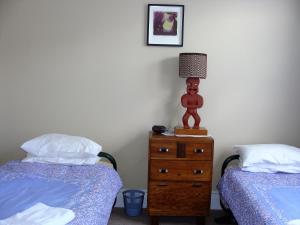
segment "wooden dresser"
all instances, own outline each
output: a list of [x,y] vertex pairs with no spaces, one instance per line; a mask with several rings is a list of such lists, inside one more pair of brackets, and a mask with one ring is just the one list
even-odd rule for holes
[[209,215],[211,196],[211,191],[213,159],[213,145],[214,141],[212,137],[207,136],[201,137],[183,137],[156,135],[151,132],[149,138],[149,151],[148,174],[148,212],[151,219],[151,225],[159,225],[159,216],[195,216],[197,219],[197,224],[205,224],[205,216]]

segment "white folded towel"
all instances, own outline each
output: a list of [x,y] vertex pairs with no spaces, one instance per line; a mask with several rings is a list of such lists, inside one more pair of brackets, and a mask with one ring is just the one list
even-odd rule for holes
[[295,219],[297,220],[292,220],[287,223],[287,225],[300,225],[300,219]]
[[75,218],[75,215],[73,211],[69,209],[53,207],[48,206],[42,203],[38,203],[33,206],[23,211],[3,220],[0,220],[0,225],[64,225],[66,224]]

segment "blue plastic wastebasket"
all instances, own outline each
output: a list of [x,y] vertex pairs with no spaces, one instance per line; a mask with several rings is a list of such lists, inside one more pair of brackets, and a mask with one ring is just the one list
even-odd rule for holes
[[125,213],[129,216],[137,216],[141,215],[142,211],[143,202],[144,198],[144,192],[140,190],[127,190],[123,192],[124,205],[124,209]]

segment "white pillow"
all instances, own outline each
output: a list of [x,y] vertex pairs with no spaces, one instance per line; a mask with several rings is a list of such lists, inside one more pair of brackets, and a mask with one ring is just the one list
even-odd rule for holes
[[21,161],[26,162],[30,162],[49,163],[57,164],[76,165],[92,165],[96,164],[99,160],[99,157],[90,155],[91,156],[85,155],[86,156],[80,155],[82,156],[78,155],[77,157],[66,157],[68,156],[62,157],[42,157],[36,156],[29,154],[26,155],[28,156]]
[[258,144],[256,145],[237,145],[232,148],[236,151],[236,153],[240,155],[240,166],[244,171],[259,172],[268,172],[273,173],[277,172],[296,173],[300,173],[300,149],[296,147],[288,145],[280,144]]
[[255,172],[274,173],[280,172],[285,173],[300,173],[300,166],[288,165],[262,164],[256,164],[256,165],[244,167],[240,168],[244,171]]
[[102,150],[102,147],[98,144],[89,139],[83,137],[66,135],[64,134],[58,134],[52,133],[54,134],[46,134],[32,139],[24,143],[21,147],[23,150],[31,154],[31,155],[47,157],[53,157],[54,154],[57,157],[64,156],[65,154],[70,153],[78,153],[79,155],[84,153],[89,154],[95,156]]

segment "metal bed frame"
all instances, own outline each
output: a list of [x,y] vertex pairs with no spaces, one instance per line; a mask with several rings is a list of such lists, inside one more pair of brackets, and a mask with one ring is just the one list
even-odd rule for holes
[[100,157],[102,157],[107,159],[111,162],[109,163],[112,163],[114,169],[117,171],[117,165],[116,161],[113,156],[108,153],[104,152],[101,152],[97,155]]
[[[237,224],[235,219],[230,209],[224,206],[224,205],[220,199],[220,203],[221,207],[226,214],[225,216],[218,218],[215,219],[215,222],[218,224],[226,224],[230,223],[233,224]],[[231,162],[235,160],[239,160],[240,156],[236,154],[230,156],[225,159],[222,165],[221,172],[221,178],[224,174],[226,169]]]
[[[97,156],[105,158],[112,164],[114,169],[117,171],[117,165],[116,161],[112,155],[108,153],[104,152],[101,152],[97,154],[99,155]],[[113,207],[115,206],[117,199],[117,197],[114,202]]]

